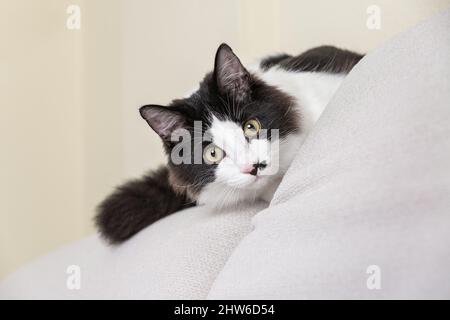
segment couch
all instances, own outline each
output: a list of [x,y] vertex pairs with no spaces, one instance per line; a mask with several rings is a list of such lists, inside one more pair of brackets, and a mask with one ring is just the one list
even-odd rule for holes
[[[153,224],[120,246],[108,246],[96,235],[86,238],[36,260],[7,277],[0,285],[0,298],[7,299],[281,299],[450,299],[450,11],[447,11],[397,36],[370,53],[352,70],[305,141],[270,204],[262,202],[237,209],[213,212],[202,207],[194,207],[167,217]],[[74,275],[78,276],[78,285],[70,285]]]

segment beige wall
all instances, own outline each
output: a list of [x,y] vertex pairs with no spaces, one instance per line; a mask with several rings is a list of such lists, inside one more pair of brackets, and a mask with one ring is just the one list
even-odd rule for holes
[[25,261],[54,247],[58,244],[74,240],[85,234],[87,224],[83,199],[85,163],[84,158],[83,110],[81,106],[83,73],[83,46],[81,34],[68,32],[65,27],[65,12],[68,1],[2,1],[0,3],[0,133],[0,275],[5,274]]
[[[329,43],[365,52],[374,48],[386,39],[427,17],[450,6],[450,0],[348,0],[344,1],[304,0],[239,0],[223,1],[199,0],[184,1],[108,0],[0,0],[0,140],[2,148],[0,158],[0,278],[32,258],[93,232],[92,219],[94,206],[122,179],[134,176],[163,162],[159,140],[138,117],[137,108],[146,103],[168,103],[171,98],[182,96],[193,88],[205,72],[212,67],[214,51],[220,42],[227,41],[246,62],[269,52],[285,51],[296,53],[312,46]],[[81,30],[71,31],[66,28],[66,9],[69,4],[79,4],[82,11]],[[366,8],[373,3],[379,5],[382,11],[381,30],[367,30],[366,25]]]

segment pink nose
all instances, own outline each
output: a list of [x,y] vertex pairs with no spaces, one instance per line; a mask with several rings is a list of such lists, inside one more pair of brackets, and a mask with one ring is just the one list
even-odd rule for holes
[[247,174],[256,175],[257,173],[257,167],[256,169],[255,165],[246,165],[248,166],[244,166],[241,170],[241,172]]
[[242,173],[248,173],[253,172],[251,171],[255,168],[251,165],[246,165],[248,166],[244,166],[241,170]]

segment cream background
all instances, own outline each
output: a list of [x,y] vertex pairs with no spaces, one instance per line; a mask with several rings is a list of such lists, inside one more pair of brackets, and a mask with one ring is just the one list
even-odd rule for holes
[[[450,0],[412,0],[382,1],[348,0],[344,1],[246,0],[217,1],[205,0],[178,1],[112,0],[0,0],[0,142],[2,147],[0,157],[0,278],[32,258],[93,232],[91,221],[95,205],[122,179],[138,176],[145,170],[164,162],[159,140],[138,116],[137,107],[147,103],[165,103],[190,91],[212,65],[214,52],[220,42],[228,42],[246,63],[261,55],[279,51],[297,53],[309,47],[326,43],[364,52],[369,51],[393,35],[450,6]],[[81,30],[66,29],[66,9],[69,4],[78,4],[81,8]],[[366,8],[373,3],[381,8],[381,30],[368,30],[366,26]]]

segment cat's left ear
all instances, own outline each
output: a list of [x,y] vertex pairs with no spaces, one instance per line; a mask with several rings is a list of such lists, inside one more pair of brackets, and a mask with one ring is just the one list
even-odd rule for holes
[[214,73],[215,80],[220,93],[226,95],[233,97],[238,100],[244,100],[249,93],[250,89],[250,74],[244,67],[237,56],[233,52],[231,48],[227,44],[223,43],[219,47],[216,53]]

